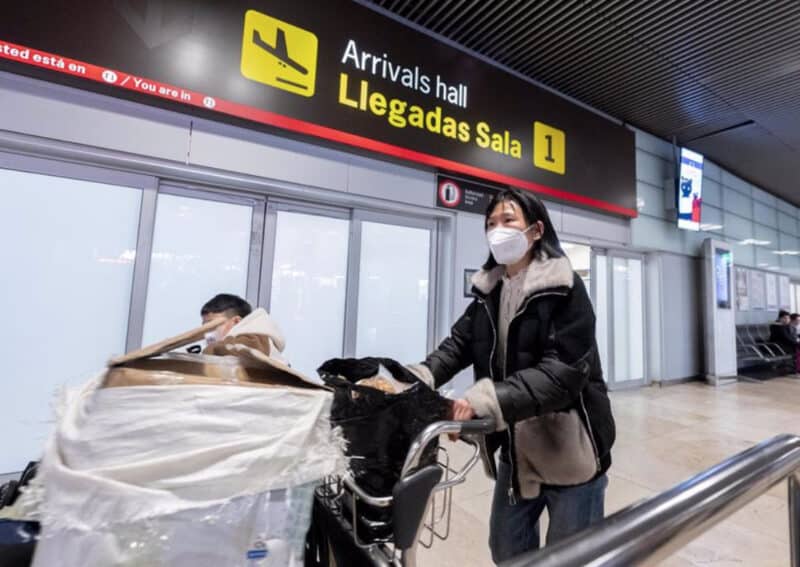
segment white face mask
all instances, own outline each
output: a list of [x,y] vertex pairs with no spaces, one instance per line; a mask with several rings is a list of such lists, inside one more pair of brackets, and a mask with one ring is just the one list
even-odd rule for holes
[[204,337],[207,345],[210,345],[215,343],[220,342],[224,339],[227,334],[226,328],[229,324],[227,323],[221,325],[215,329],[206,333]]
[[206,333],[204,337],[207,345],[211,345],[215,343],[220,341],[220,336],[219,329],[217,329]]
[[487,233],[487,238],[492,255],[498,264],[508,265],[516,263],[523,259],[531,246],[525,234],[525,233],[536,225],[532,225],[523,231],[515,228],[503,227],[495,228]]

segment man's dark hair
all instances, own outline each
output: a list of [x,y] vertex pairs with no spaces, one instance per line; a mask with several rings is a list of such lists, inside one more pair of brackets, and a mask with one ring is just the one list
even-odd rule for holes
[[790,314],[788,311],[784,310],[780,310],[778,316],[777,320],[779,320],[783,318],[783,317],[790,316]]
[[[533,252],[533,258],[543,259],[545,255],[550,258],[561,257],[565,255],[547,210],[542,201],[532,192],[509,188],[496,194],[489,204],[486,210],[484,228],[486,229],[491,214],[498,205],[505,202],[515,202],[519,207],[528,225],[532,225],[539,221],[543,222],[544,232],[542,238],[534,243]],[[498,265],[491,252],[483,268],[489,270]]]
[[206,303],[201,309],[201,316],[205,316],[214,313],[223,313],[227,316],[232,317],[237,315],[243,318],[252,313],[252,307],[247,301],[235,295],[229,294],[218,294]]
[[800,320],[800,314],[796,313],[792,313],[790,316],[790,320],[793,322],[798,320],[799,318]]

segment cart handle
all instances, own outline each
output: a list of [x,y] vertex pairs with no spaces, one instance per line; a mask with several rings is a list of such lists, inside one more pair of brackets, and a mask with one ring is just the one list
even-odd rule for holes
[[[420,433],[411,445],[401,473],[401,478],[405,478],[411,471],[419,466],[420,459],[425,449],[435,440],[444,434],[488,434],[495,430],[494,419],[474,419],[467,421],[442,421],[431,424]],[[461,483],[479,458],[479,449],[477,441],[462,439],[477,449],[471,459],[456,476],[447,483],[451,486]]]
[[[400,478],[406,478],[410,472],[419,466],[419,461],[427,446],[442,435],[451,433],[460,434],[487,434],[495,431],[495,424],[493,419],[474,419],[467,421],[442,421],[433,423],[424,429],[413,442],[404,464]],[[474,447],[474,452],[462,469],[451,479],[436,486],[436,491],[448,488],[464,482],[466,476],[480,458],[480,444],[474,439],[463,437],[460,439]],[[354,480],[348,472],[342,476],[342,482],[360,499],[372,506],[383,508],[390,507],[393,501],[393,496],[379,497],[373,496],[365,492]]]
[[368,505],[381,508],[387,508],[392,505],[393,500],[392,496],[379,497],[373,496],[364,491],[353,479],[349,472],[342,475],[342,483],[348,488],[361,500],[367,503]]

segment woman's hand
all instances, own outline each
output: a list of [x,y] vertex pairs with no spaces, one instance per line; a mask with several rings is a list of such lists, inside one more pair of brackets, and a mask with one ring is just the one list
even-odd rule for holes
[[[476,415],[470,403],[464,399],[459,399],[454,401],[453,406],[453,421],[467,421],[473,419]],[[459,434],[450,434],[449,437],[451,441],[455,441],[459,439]]]
[[454,401],[453,406],[453,420],[458,421],[467,421],[473,419],[476,415],[470,403],[465,399],[459,399]]

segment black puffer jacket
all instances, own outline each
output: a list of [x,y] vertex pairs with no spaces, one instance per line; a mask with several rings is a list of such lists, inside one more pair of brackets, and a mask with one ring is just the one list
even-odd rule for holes
[[[491,455],[502,445],[506,447],[516,472],[515,490],[524,496],[518,489],[524,474],[516,461],[523,460],[535,462],[537,455],[526,455],[527,447],[513,445],[520,434],[519,423],[555,414],[576,413],[589,435],[597,465],[588,473],[602,475],[611,465],[610,451],[615,439],[615,427],[595,339],[595,316],[585,286],[566,258],[554,258],[535,262],[528,270],[525,283],[525,300],[509,325],[507,343],[506,370],[500,369],[501,359],[496,351],[498,313],[502,283],[503,268],[479,272],[473,281],[475,299],[452,329],[452,333],[424,363],[431,372],[437,387],[445,383],[467,366],[473,365],[475,379],[493,386],[482,378],[492,378],[495,400],[508,427],[508,431],[493,434],[486,442]],[[494,458],[488,462],[494,473]]]

